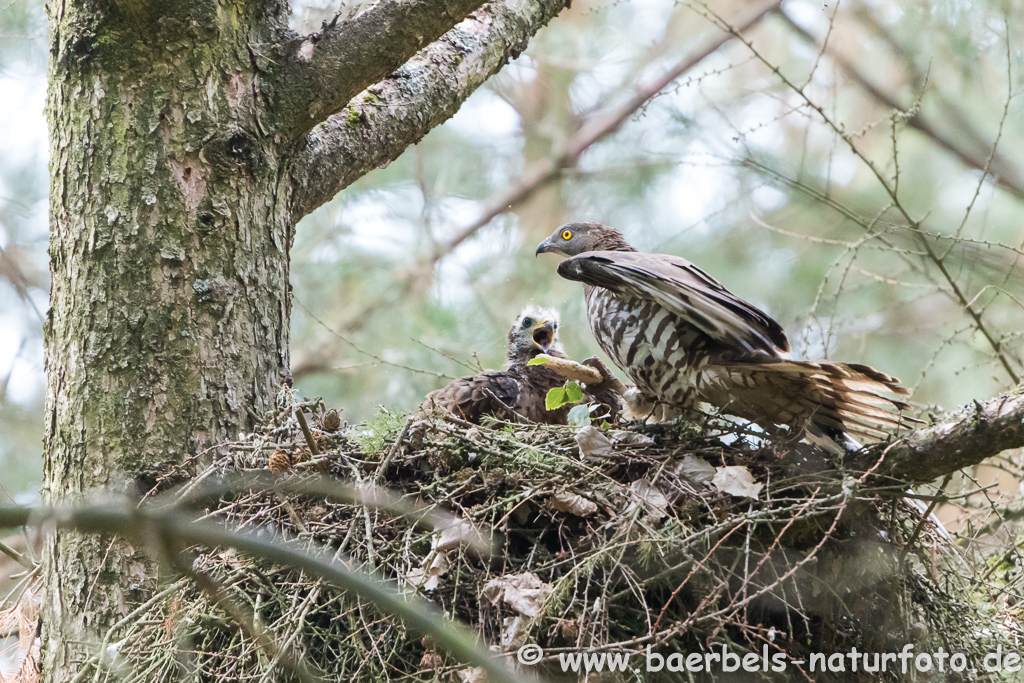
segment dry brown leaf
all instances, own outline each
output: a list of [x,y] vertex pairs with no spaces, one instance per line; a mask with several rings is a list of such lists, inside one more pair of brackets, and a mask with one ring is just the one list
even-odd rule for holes
[[716,467],[712,465],[705,460],[691,454],[687,454],[680,462],[677,468],[677,473],[680,473],[690,480],[695,483],[708,483],[713,480],[717,472]]
[[405,578],[410,585],[421,588],[426,591],[433,591],[438,587],[440,579],[448,570],[449,564],[446,553],[440,552],[435,554],[430,562],[429,566],[423,566],[415,568],[409,571]]
[[604,433],[611,439],[613,443],[629,445],[647,445],[654,444],[654,439],[646,435],[636,432],[625,430],[608,430]]
[[757,500],[764,485],[760,483],[755,483],[754,479],[748,468],[743,466],[718,467],[711,484],[721,491],[739,497],[746,497]]
[[442,552],[452,549],[462,544],[466,544],[478,550],[488,548],[488,543],[482,534],[469,522],[463,519],[453,517],[449,520],[445,520],[442,527],[440,522],[435,530],[441,532],[433,537],[433,548]]
[[487,678],[484,669],[480,667],[472,667],[467,669],[463,669],[456,672],[460,680],[460,683],[487,683]]
[[517,650],[521,647],[526,644],[529,634],[528,622],[521,616],[504,617],[500,642],[502,651],[507,652]]
[[612,440],[596,427],[592,426],[585,426],[576,432],[575,439],[584,458],[603,458],[612,456],[614,453]]
[[552,501],[552,506],[557,510],[575,515],[581,517],[588,517],[596,513],[599,510],[597,504],[584,497],[566,490],[559,490],[553,494]]
[[541,615],[546,601],[553,589],[551,585],[545,583],[535,574],[530,572],[520,574],[506,575],[492,579],[484,586],[483,597],[495,605],[503,601],[525,617],[534,618]]
[[670,505],[669,501],[662,491],[657,487],[651,484],[646,478],[642,478],[633,482],[630,486],[631,491],[648,509],[659,513],[664,514]]

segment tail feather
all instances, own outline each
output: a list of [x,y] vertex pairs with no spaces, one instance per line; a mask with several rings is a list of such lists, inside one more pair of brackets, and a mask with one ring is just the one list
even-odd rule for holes
[[873,440],[885,439],[892,430],[920,421],[901,414],[909,405],[883,394],[907,395],[908,391],[893,377],[864,365],[769,358],[757,358],[721,363],[706,369],[702,392],[708,402],[723,406],[725,411],[762,424],[803,425],[806,432],[838,438],[842,434]]

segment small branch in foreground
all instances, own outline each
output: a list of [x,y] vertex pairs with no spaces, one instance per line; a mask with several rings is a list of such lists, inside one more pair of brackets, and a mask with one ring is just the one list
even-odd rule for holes
[[128,499],[117,498],[105,503],[52,507],[0,507],[0,529],[52,522],[60,529],[75,529],[84,533],[118,534],[141,546],[149,547],[155,537],[174,547],[198,546],[230,548],[304,572],[344,591],[351,591],[383,610],[401,619],[412,629],[431,636],[437,645],[463,661],[484,668],[490,680],[506,683],[522,683],[522,679],[512,674],[497,657],[480,642],[475,633],[459,623],[448,619],[435,607],[421,598],[404,594],[376,574],[351,567],[333,557],[333,552],[323,547],[305,548],[294,541],[270,541],[251,531],[229,529],[211,520],[199,519],[184,513],[177,506],[140,505]]
[[26,569],[31,570],[35,570],[35,565],[21,553],[16,550],[5,543],[0,542],[0,552],[1,552],[17,562],[19,564]]
[[316,444],[312,434],[309,428],[301,407],[295,409],[294,413],[296,417],[305,440],[310,451],[313,456],[321,454]]

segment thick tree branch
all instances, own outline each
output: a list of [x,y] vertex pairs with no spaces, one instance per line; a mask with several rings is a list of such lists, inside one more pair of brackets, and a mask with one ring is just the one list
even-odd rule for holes
[[283,129],[301,136],[342,108],[358,93],[385,77],[484,4],[484,0],[381,0],[352,19],[327,25],[321,32],[294,39],[284,46],[284,66],[275,89],[275,113]]
[[398,157],[406,147],[419,141],[430,129],[451,117],[472,92],[524,49],[529,39],[563,9],[567,0],[535,0],[528,2],[496,0],[450,31],[406,63],[390,77],[374,85],[343,110],[312,130],[296,155],[291,172],[294,192],[292,206],[293,217],[297,220],[332,198],[338,192],[372,169],[383,166]]
[[[964,409],[951,419],[913,432],[885,447],[883,460],[874,470],[876,474],[895,478],[908,483],[925,483],[1013,448],[1024,447],[1024,389],[1011,392]],[[846,463],[855,469],[868,470],[875,466],[880,456],[879,450],[875,449]]]

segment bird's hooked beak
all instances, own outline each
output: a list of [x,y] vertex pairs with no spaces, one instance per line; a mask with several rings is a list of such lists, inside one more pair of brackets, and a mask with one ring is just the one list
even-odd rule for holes
[[536,346],[540,348],[542,352],[546,353],[550,348],[553,343],[554,337],[554,328],[550,320],[545,319],[539,322],[532,330],[532,338]]
[[556,244],[552,242],[550,237],[540,243],[536,249],[535,256],[539,256],[541,253],[552,252],[561,254],[565,253],[561,251]]

